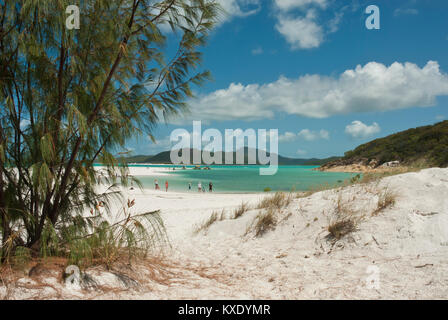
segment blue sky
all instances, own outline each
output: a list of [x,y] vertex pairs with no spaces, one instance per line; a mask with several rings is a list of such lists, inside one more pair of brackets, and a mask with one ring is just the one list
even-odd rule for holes
[[[278,129],[280,137],[279,150],[280,155],[302,158],[323,157],[340,155],[362,143],[413,127],[435,123],[448,117],[448,2],[444,0],[346,0],[219,0],[228,13],[213,32],[204,51],[204,67],[212,72],[214,80],[195,90],[197,98],[189,101],[191,115],[185,120],[173,120],[171,124],[160,124],[154,132],[159,143],[153,144],[146,136],[135,139],[128,144],[135,154],[152,154],[169,149],[169,135],[173,129],[184,128],[191,131],[193,120],[203,120],[205,128],[217,128],[224,133],[224,129],[251,128]],[[366,7],[373,4],[380,8],[380,30],[369,30],[365,27]]]

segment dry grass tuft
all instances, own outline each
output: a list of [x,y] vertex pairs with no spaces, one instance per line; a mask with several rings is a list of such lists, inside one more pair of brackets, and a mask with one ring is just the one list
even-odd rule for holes
[[235,208],[233,219],[237,219],[243,215],[246,212],[250,209],[249,205],[245,202],[242,202],[240,206],[236,209]]
[[351,208],[351,204],[354,202],[355,198],[347,199],[343,199],[342,194],[339,194],[338,198],[335,205],[334,210],[333,216],[328,225],[327,230],[329,232],[328,239],[339,240],[356,230],[359,223],[360,223],[364,216],[360,215]]
[[209,218],[206,220],[201,224],[195,227],[194,234],[197,234],[208,229],[208,228],[216,222],[219,221],[226,219],[226,214],[224,208],[221,212],[213,211]]
[[270,208],[265,211],[259,213],[255,218],[253,222],[248,228],[246,232],[246,234],[250,233],[250,232],[254,231],[256,237],[259,237],[265,234],[267,231],[275,229],[276,224],[277,226],[277,221],[276,212],[274,209]]
[[274,195],[265,197],[258,205],[257,209],[270,209],[270,208],[279,210],[283,208],[288,206],[292,200],[292,196],[293,195],[282,192],[276,192]]
[[342,238],[348,234],[356,230],[356,224],[353,218],[346,218],[346,219],[338,220],[335,221],[328,226],[328,231],[331,237],[332,238],[338,240]]
[[372,214],[374,216],[378,215],[381,212],[387,208],[392,207],[396,202],[396,198],[397,198],[396,194],[390,191],[390,189],[386,188],[378,194],[378,200],[377,207]]

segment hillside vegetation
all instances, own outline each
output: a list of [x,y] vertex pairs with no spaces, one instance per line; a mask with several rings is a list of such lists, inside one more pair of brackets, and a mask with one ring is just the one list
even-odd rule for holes
[[339,162],[351,163],[362,161],[369,162],[376,160],[378,166],[386,162],[398,160],[403,164],[411,165],[417,163],[422,163],[426,166],[431,166],[444,167],[448,166],[448,121],[443,121],[436,124],[409,129],[383,138],[377,139],[362,145],[351,151],[346,152],[345,155]]

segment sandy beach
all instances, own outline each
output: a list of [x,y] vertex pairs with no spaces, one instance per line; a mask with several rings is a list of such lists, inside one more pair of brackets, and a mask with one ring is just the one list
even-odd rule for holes
[[[136,200],[135,212],[160,210],[171,244],[165,248],[162,256],[152,259],[149,268],[137,265],[120,268],[136,285],[118,281],[113,271],[98,267],[85,270],[100,285],[94,289],[67,286],[61,281],[60,269],[41,277],[24,276],[8,287],[0,287],[0,296],[8,294],[8,298],[187,299],[424,299],[448,299],[448,169],[434,168],[385,178],[380,181],[319,192],[306,197],[293,196],[289,205],[278,212],[278,224],[259,238],[247,230],[262,209],[256,209],[257,205],[268,194],[221,194],[190,192],[183,193],[148,190],[127,190],[127,198]],[[344,206],[351,215],[361,217],[355,231],[338,240],[329,238],[328,225],[334,218],[336,207]],[[394,205],[375,214],[379,197],[387,189],[397,197]],[[209,228],[196,233],[197,226],[209,218],[212,212],[225,210],[225,218],[212,224]],[[232,213],[244,201],[251,208],[236,220],[231,218]],[[131,174],[139,175],[160,173],[144,168],[131,168]]]

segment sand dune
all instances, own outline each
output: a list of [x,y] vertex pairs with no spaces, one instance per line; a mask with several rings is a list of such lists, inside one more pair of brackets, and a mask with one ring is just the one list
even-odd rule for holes
[[[111,272],[96,268],[86,271],[106,287],[118,286],[119,291],[85,291],[64,287],[54,274],[53,289],[14,289],[11,297],[55,297],[55,286],[58,292],[56,297],[134,299],[370,299],[448,299],[448,170],[435,168],[385,178],[378,182],[319,192],[305,198],[294,198],[288,206],[276,213],[279,222],[275,228],[260,237],[245,232],[261,209],[251,209],[237,219],[226,219],[213,223],[208,229],[195,234],[194,229],[215,211],[225,209],[228,215],[244,201],[254,207],[267,194],[220,194],[178,193],[149,190],[129,192],[128,197],[136,199],[136,211],[161,209],[172,247],[166,249],[164,257],[156,261],[164,261],[163,267],[155,267],[161,277],[149,276],[147,269],[135,265],[129,274],[139,285],[135,287],[119,285]],[[348,215],[361,218],[355,231],[338,240],[329,237],[328,226],[341,206]],[[378,199],[387,190],[397,199],[393,206],[377,212]],[[36,281],[35,279],[23,278],[19,281]]]

